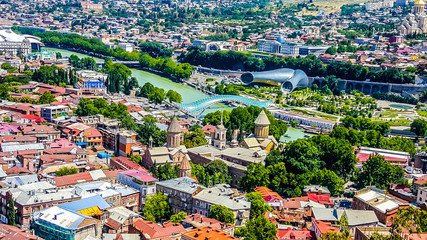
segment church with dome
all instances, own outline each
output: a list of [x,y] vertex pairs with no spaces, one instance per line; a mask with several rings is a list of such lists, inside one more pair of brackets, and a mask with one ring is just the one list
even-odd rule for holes
[[402,24],[398,29],[399,33],[403,35],[418,34],[426,34],[427,32],[427,16],[425,12],[425,2],[422,0],[417,0],[414,5],[412,12],[403,20]]

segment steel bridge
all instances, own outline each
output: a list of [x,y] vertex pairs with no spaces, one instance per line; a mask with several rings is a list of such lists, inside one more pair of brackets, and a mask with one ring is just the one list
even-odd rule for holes
[[274,100],[262,101],[258,101],[248,98],[236,95],[217,95],[206,98],[201,99],[190,103],[180,104],[179,103],[175,104],[179,109],[185,113],[194,117],[198,117],[208,108],[213,105],[217,103],[226,102],[231,102],[238,103],[242,104],[246,106],[256,106],[262,108],[267,108]]

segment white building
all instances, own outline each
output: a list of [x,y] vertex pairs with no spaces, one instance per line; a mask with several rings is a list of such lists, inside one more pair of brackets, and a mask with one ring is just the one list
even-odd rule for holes
[[329,129],[333,129],[333,127],[338,123],[335,121],[327,120],[322,118],[314,117],[309,116],[290,111],[275,109],[270,109],[271,114],[276,118],[279,119],[286,121],[295,121],[302,125],[311,126],[315,126],[318,128]]
[[300,46],[296,43],[291,42],[287,42],[284,37],[281,34],[276,40],[272,40],[264,39],[259,41],[258,44],[258,51],[272,53],[277,53],[289,55],[298,55]]
[[31,52],[33,43],[38,49],[41,44],[40,39],[34,36],[28,35],[19,35],[15,33],[10,29],[2,29],[0,32],[0,51],[5,55],[15,56],[20,55],[27,56]]
[[416,202],[420,204],[426,202],[427,202],[427,187],[420,187],[419,189],[418,187],[417,196],[417,200]]

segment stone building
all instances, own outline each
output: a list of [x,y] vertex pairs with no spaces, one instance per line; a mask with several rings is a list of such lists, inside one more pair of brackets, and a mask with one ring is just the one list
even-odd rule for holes
[[403,20],[402,24],[398,29],[399,33],[404,35],[413,34],[423,34],[427,33],[427,16],[425,12],[425,2],[422,0],[417,0],[414,5],[412,13],[411,13]]

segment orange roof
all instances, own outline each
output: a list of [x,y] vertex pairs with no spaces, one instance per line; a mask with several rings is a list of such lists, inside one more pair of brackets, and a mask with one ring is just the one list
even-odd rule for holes
[[312,218],[312,221],[313,225],[319,229],[322,235],[328,232],[339,232],[338,228],[331,226],[333,225],[329,222],[325,222],[317,220],[314,218]]
[[213,228],[209,226],[205,226],[207,227],[203,227],[192,230],[182,234],[182,236],[184,236],[189,239],[196,240],[214,239],[223,240],[231,240],[238,239],[225,232],[218,229]]
[[283,201],[284,199],[277,193],[266,187],[261,186],[261,187],[254,188],[254,191],[257,192],[261,193],[263,198],[268,197],[270,196],[280,200]]
[[174,224],[174,226],[167,226],[169,227],[160,226],[157,224],[153,222],[144,220],[140,218],[137,218],[133,223],[133,227],[137,230],[145,235],[146,233],[152,239],[156,238],[160,238],[164,239],[166,237],[177,234],[182,233],[186,231],[182,225],[180,224]]

